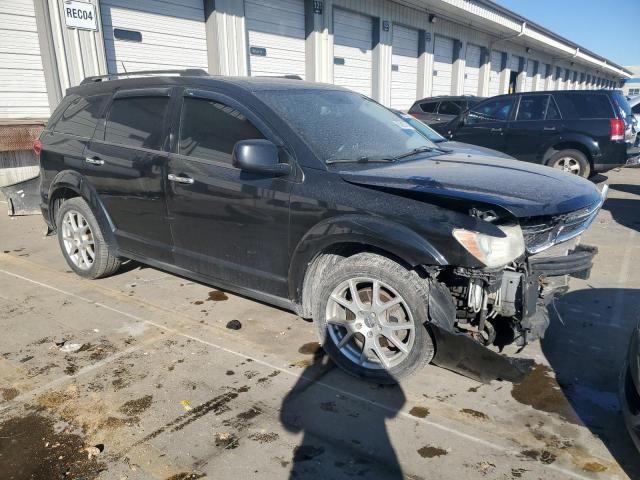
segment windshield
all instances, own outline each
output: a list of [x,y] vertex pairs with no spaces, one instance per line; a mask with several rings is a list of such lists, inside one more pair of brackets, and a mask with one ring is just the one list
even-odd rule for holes
[[348,160],[357,161],[392,158],[415,151],[437,147],[403,119],[374,101],[354,92],[334,90],[311,90],[289,91],[278,90],[257,92],[258,96],[283,117],[287,122],[307,143],[323,161]]
[[434,130],[427,125],[421,121],[408,114],[400,112],[396,113],[420,133],[434,143],[438,143],[446,141],[446,139]]

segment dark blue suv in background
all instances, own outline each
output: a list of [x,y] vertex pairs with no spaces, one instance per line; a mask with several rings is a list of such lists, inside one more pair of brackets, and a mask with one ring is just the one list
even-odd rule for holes
[[574,91],[549,91],[522,93],[492,97],[470,108],[446,124],[433,127],[438,131],[452,139],[501,151],[519,160],[551,166],[586,178],[598,172],[604,172],[624,165],[627,161],[627,151],[635,139],[634,120],[629,104],[621,92],[613,90],[589,91],[578,90]]

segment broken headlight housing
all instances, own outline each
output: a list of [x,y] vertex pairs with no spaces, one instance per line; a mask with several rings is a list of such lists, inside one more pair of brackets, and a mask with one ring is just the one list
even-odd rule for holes
[[492,268],[503,266],[509,263],[523,255],[525,251],[525,246],[522,231],[519,225],[505,225],[501,226],[497,226],[505,235],[500,237],[485,234],[463,229],[454,229],[453,234],[454,238],[472,255],[487,267]]

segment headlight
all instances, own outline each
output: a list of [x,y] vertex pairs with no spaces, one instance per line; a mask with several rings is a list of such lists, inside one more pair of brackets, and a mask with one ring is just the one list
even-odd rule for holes
[[472,255],[489,268],[499,267],[505,265],[519,257],[524,253],[525,247],[521,228],[517,225],[513,226],[497,226],[506,235],[503,237],[497,237],[462,229],[454,229],[453,234],[457,241]]

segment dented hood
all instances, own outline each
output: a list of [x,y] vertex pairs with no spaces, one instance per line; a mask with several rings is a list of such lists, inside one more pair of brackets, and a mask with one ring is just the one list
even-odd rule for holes
[[398,193],[409,192],[423,196],[426,202],[431,198],[449,198],[487,204],[502,207],[518,218],[555,215],[584,208],[600,201],[600,193],[594,184],[587,180],[549,167],[496,157],[453,153],[442,155],[417,158],[389,164],[367,164],[357,168],[340,171],[341,178],[351,183],[379,188]]

